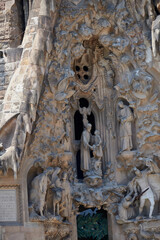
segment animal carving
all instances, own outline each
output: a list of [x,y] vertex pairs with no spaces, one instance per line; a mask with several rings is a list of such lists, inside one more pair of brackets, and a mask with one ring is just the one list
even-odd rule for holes
[[6,151],[2,154],[4,155],[0,156],[0,164],[2,167],[2,169],[5,175],[7,174],[9,168],[13,170],[14,174],[14,177],[16,180],[17,176],[17,169],[16,154],[15,148],[14,146],[10,146],[10,147],[6,149]]

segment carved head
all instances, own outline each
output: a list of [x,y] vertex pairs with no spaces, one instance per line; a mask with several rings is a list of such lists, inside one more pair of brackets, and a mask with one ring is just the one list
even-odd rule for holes
[[94,134],[97,135],[99,135],[101,133],[97,130],[95,130]]
[[141,171],[135,167],[133,169],[136,175],[137,176],[141,176]]
[[47,175],[52,174],[54,170],[52,167],[49,167],[43,172]]
[[123,101],[120,101],[118,104],[118,105],[120,108],[124,108],[124,104]]
[[130,196],[131,195],[127,196],[124,198],[128,201],[129,201],[133,198]]
[[90,133],[92,126],[92,125],[88,123],[87,125],[87,129]]
[[63,181],[64,180],[67,180],[67,173],[65,171],[62,176]]
[[151,166],[152,161],[153,163],[152,159],[147,159],[146,162],[146,166]]

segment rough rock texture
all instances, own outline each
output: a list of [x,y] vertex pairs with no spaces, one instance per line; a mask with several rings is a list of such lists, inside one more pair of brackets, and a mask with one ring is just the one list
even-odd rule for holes
[[159,185],[160,151],[159,81],[160,77],[160,23],[159,16],[160,12],[159,1],[139,0],[114,0],[110,1],[88,0],[22,0],[9,0],[0,2],[0,133],[0,190],[16,186],[17,196],[17,211],[20,216],[20,221],[10,223],[0,222],[0,239],[69,239],[78,240],[76,218],[82,207],[86,209],[91,208],[103,209],[107,212],[109,239],[118,240],[120,235],[122,240],[129,239],[159,239],[160,234],[159,223],[159,198],[155,193],[159,191],[159,187],[154,187]]

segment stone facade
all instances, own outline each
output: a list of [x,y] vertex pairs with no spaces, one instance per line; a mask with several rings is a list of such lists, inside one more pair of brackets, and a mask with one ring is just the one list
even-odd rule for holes
[[[160,239],[160,218],[159,211],[160,189],[160,128],[159,103],[160,83],[160,2],[156,0],[110,0],[106,1],[92,0],[3,0],[0,4],[0,177],[0,239],[4,240],[43,239],[50,240],[54,239],[61,240],[92,239],[80,237],[77,227],[77,217],[86,211],[92,211],[91,215],[97,212],[104,211],[108,220],[108,240],[147,239]],[[93,239],[107,239],[107,235]]]

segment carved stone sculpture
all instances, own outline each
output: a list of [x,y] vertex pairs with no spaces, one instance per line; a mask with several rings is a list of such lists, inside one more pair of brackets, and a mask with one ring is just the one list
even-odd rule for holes
[[102,182],[102,163],[101,159],[103,155],[102,148],[102,141],[98,130],[97,129],[94,133],[94,136],[92,136],[93,140],[92,142],[93,144],[94,145],[90,146],[90,149],[93,150],[93,156],[90,160],[90,167],[88,171],[86,173],[85,178],[86,176],[85,181],[89,186],[97,186],[101,184]]
[[81,169],[84,173],[85,174],[90,168],[90,153],[91,145],[89,144],[90,142],[90,133],[92,125],[88,123],[87,128],[84,128],[86,129],[82,132],[81,143]]
[[66,217],[64,218],[68,218],[71,214],[72,205],[71,194],[71,190],[69,181],[67,179],[67,173],[63,173],[63,176],[61,184],[62,188],[62,192],[61,207],[60,212],[61,216]]
[[136,175],[136,176],[134,180],[134,184],[139,186],[141,190],[142,195],[140,197],[140,203],[139,210],[139,214],[142,214],[143,209],[146,201],[147,199],[150,203],[150,207],[149,218],[152,218],[152,215],[154,208],[155,203],[154,196],[153,192],[150,186],[149,187],[148,178],[148,174],[151,173],[147,170],[140,171],[139,169],[135,168],[134,167],[134,171]]
[[154,231],[154,229],[150,229],[153,231],[147,231],[144,229],[142,224],[140,224],[140,236],[142,236],[144,240],[145,239],[156,239],[156,240],[160,239],[160,233]]
[[[144,208],[145,205],[148,213],[149,210],[149,218],[152,218],[154,207],[155,209],[155,203],[160,200],[160,189],[159,185],[160,181],[160,170],[157,164],[151,159],[146,159],[145,162],[144,160],[145,164],[144,170],[140,170],[134,166],[133,170],[136,176],[129,182],[127,187],[128,191],[126,196],[120,203],[118,207],[118,213],[119,215],[117,219],[119,224],[120,223],[126,221],[129,219],[133,219],[138,209],[134,207],[134,212],[129,209],[132,203],[135,201],[136,205],[139,209],[139,213],[137,219],[141,218],[144,216],[142,215]],[[150,203],[149,207],[146,205],[147,201]]]
[[2,155],[0,157],[0,164],[4,175],[6,175],[8,171],[9,168],[13,170],[14,174],[14,177],[16,180],[17,176],[17,169],[16,154],[15,148],[14,146],[10,146],[10,147],[5,150],[7,151],[3,151]]
[[62,196],[62,189],[61,182],[59,178],[58,177],[55,183],[55,187],[52,188],[53,196],[53,216],[59,216],[60,212],[60,203]]
[[[156,57],[159,55],[160,51],[160,42],[159,44],[160,38],[160,16],[158,15],[156,19],[152,22],[152,44],[153,56]],[[158,11],[160,12],[160,3],[158,3],[157,6]]]
[[94,138],[94,145],[92,147],[93,151],[93,155],[95,159],[99,160],[101,159],[103,155],[102,148],[102,141],[98,130],[97,129],[94,133],[95,137]]
[[48,175],[53,173],[54,169],[50,167],[47,169],[42,173],[35,177],[32,181],[31,186],[31,190],[29,195],[30,199],[30,208],[32,208],[31,216],[29,217],[34,218],[40,216],[43,218],[44,216],[44,211],[45,201],[47,189],[49,183],[48,179]]
[[80,112],[83,116],[83,123],[86,128],[87,128],[88,122],[87,116],[91,114],[91,109],[89,106],[88,108],[84,107],[83,108],[79,107],[79,110]]
[[132,129],[133,113],[132,113],[130,108],[121,101],[118,104],[119,109],[118,110],[118,120],[120,125],[119,128],[120,146],[120,152],[126,151],[130,151],[133,147],[132,138]]
[[130,207],[134,201],[136,197],[136,195],[135,195],[132,197],[130,193],[121,201],[121,202],[118,207],[118,209],[119,219],[125,221],[132,217],[134,214],[134,210],[132,206],[132,208]]

